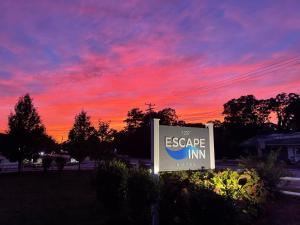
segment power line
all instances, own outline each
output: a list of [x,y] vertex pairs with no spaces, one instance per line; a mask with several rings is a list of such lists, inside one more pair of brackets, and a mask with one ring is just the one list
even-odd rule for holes
[[207,89],[205,90],[220,88],[230,85],[234,83],[244,81],[249,79],[261,77],[267,73],[268,73],[275,70],[282,69],[286,68],[287,66],[296,65],[300,64],[300,56],[296,56],[280,62],[276,62],[265,66],[263,66],[251,71],[237,75],[237,76],[225,79],[219,81],[213,82],[213,85],[210,85],[199,87],[203,90]]
[[155,107],[154,109],[155,104],[153,104],[150,102],[151,103],[146,103],[144,104],[148,106],[149,107],[145,110],[150,113],[154,111]]
[[[291,66],[299,65],[300,63],[300,55],[294,57],[292,57],[283,61],[283,60],[278,61],[267,65],[262,66],[254,70],[245,73],[239,74],[236,76],[213,82],[212,83],[212,84],[205,85],[198,88],[196,89],[202,91],[202,93],[199,93],[198,96],[206,94],[211,91],[233,85],[233,84],[249,80],[250,79],[256,79],[261,78],[271,72],[278,70],[287,68]],[[181,96],[185,96],[189,95],[190,91],[188,92],[185,91],[180,93]]]

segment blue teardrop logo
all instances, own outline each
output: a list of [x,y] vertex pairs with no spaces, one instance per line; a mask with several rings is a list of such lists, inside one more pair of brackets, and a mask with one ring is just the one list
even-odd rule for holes
[[190,157],[189,156],[189,155],[191,151],[197,151],[198,149],[194,147],[190,146],[177,150],[173,150],[169,148],[166,147],[166,150],[169,156],[174,159],[177,160],[182,160]]

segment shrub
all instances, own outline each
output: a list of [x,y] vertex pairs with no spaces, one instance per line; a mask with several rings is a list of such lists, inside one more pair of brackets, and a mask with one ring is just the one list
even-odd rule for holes
[[247,224],[254,220],[261,214],[262,206],[265,203],[267,191],[261,178],[260,178],[255,170],[247,170],[239,173],[228,169],[224,171],[216,173],[212,179],[211,187],[213,188],[214,192],[218,194],[227,198],[231,198],[234,201],[238,216],[239,224]]
[[242,158],[241,166],[245,168],[255,168],[260,177],[264,180],[265,186],[271,195],[272,195],[278,191],[278,185],[280,181],[280,178],[286,175],[287,173],[283,163],[278,161],[279,151],[271,151],[265,158],[261,159],[260,159],[256,157],[250,156],[246,158]]
[[65,158],[61,156],[57,156],[55,159],[55,161],[58,171],[62,171],[64,168],[66,164],[66,160]]
[[206,189],[210,189],[214,186],[213,185],[211,181],[211,180],[214,176],[214,173],[210,171],[192,171],[194,172],[190,172],[189,179],[188,177],[190,183],[197,185],[195,186],[200,187]]
[[127,184],[128,185],[127,190],[127,199],[129,211],[129,220],[130,224],[134,224],[138,225],[145,224],[151,224],[151,208],[157,201],[159,190],[159,185],[158,180],[145,169],[134,169],[130,171]]
[[119,161],[112,161],[100,164],[97,173],[96,184],[97,188],[98,198],[102,205],[107,209],[107,213],[109,217],[109,224],[136,224],[138,225],[143,224],[151,224],[151,206],[156,203],[159,189],[159,183],[147,170],[141,169],[128,169],[124,163]]
[[260,214],[261,207],[265,200],[266,194],[264,183],[255,170],[246,170],[242,172],[227,170],[218,172],[206,171],[195,171],[165,172],[160,174],[159,179],[159,183],[147,170],[141,169],[128,169],[125,164],[119,161],[113,161],[109,163],[102,163],[98,169],[97,178],[97,188],[98,198],[108,211],[107,213],[111,219],[111,224],[128,224],[132,225],[139,224],[150,224],[151,220],[151,207],[155,205],[159,195],[159,219],[161,224],[168,225],[220,224],[229,225],[237,225],[250,224]]
[[189,182],[188,179],[184,179],[188,173],[175,174],[169,173],[164,173],[161,177],[162,180],[160,204],[160,223],[166,225],[183,225],[190,224],[188,225],[204,224],[202,225],[211,224],[218,224],[231,225],[235,224],[234,210],[234,206],[231,200],[218,195],[211,190],[203,188]]
[[235,200],[246,201],[256,204],[262,203],[265,201],[266,191],[264,187],[263,182],[258,175],[255,170],[247,170],[240,173],[228,169],[221,172],[216,173],[211,179],[210,187],[214,188],[214,192],[222,196],[226,196],[231,198]]
[[[262,205],[265,201],[267,192],[264,186],[264,183],[255,170],[248,170],[241,172],[231,171],[233,170],[227,170],[218,172],[204,171],[188,171],[182,172],[162,173],[161,176],[165,184],[168,187],[166,191],[162,191],[167,198],[173,199],[167,203],[165,207],[167,208],[171,206],[177,207],[172,202],[178,202],[176,197],[181,190],[188,190],[189,194],[193,189],[192,193],[196,192],[200,192],[209,196],[216,201],[222,201],[219,197],[226,202],[217,203],[229,208],[225,210],[232,212],[230,201],[234,206],[236,214],[234,221],[240,224],[243,224],[247,221],[251,221],[261,213]],[[185,213],[188,214],[191,209],[190,209]],[[226,219],[226,214],[222,215]],[[175,208],[171,211],[177,211]],[[185,208],[189,208],[186,205]],[[213,205],[208,207],[214,207]],[[188,221],[184,222],[188,224]],[[215,195],[220,197],[213,196]]]
[[105,207],[110,218],[112,224],[117,224],[122,221],[126,214],[126,209],[125,205],[126,201],[127,188],[128,170],[125,164],[119,161],[113,161],[109,162],[105,162],[99,165],[97,172],[96,183],[97,195],[100,202]]
[[51,166],[53,160],[52,159],[50,156],[45,156],[42,160],[42,165],[45,173],[46,172],[47,172]]

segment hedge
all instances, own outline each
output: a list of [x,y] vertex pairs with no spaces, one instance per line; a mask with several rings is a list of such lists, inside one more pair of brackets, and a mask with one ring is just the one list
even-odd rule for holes
[[97,174],[97,190],[99,202],[107,209],[108,220],[108,224],[132,224],[146,225],[151,224],[151,214],[154,205],[158,208],[160,224],[167,225],[222,224],[226,225],[243,224],[249,224],[259,216],[266,200],[267,192],[264,183],[255,170],[247,170],[240,172],[230,170],[226,170],[217,172],[209,171],[199,171],[165,172],[160,174],[159,178],[152,175],[145,169],[136,170],[127,168],[124,163],[117,161],[111,161],[100,165]]

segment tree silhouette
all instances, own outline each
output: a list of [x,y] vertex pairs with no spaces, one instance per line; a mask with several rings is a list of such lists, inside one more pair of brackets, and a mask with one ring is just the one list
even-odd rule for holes
[[269,122],[269,117],[271,110],[269,101],[265,100],[258,100],[252,95],[248,95],[246,96],[242,96],[237,99],[233,99],[224,104],[224,110],[223,114],[225,115],[224,122],[231,124],[249,125],[256,126],[262,126],[264,124]]
[[110,128],[110,126],[109,122],[99,121],[98,123],[98,127],[97,134],[99,138],[100,142],[112,142],[114,137],[114,132],[115,134],[116,130]]
[[126,124],[126,128],[124,128],[128,131],[133,131],[138,128],[141,127],[141,123],[142,124],[144,119],[144,115],[143,111],[138,108],[134,108],[127,112],[127,117],[124,121]]
[[114,157],[114,147],[113,143],[116,130],[110,128],[110,124],[108,122],[100,121],[98,123],[97,136],[97,140],[94,141],[93,146],[90,153],[91,158],[92,158],[97,161],[110,159]]
[[300,131],[300,99],[298,98],[299,99],[294,99],[285,109],[286,120],[286,125],[290,131]]
[[270,99],[270,102],[272,110],[276,113],[278,122],[277,121],[277,126],[279,130],[290,130],[289,126],[291,123],[293,113],[294,115],[292,108],[295,106],[291,107],[290,105],[293,105],[300,100],[300,96],[298,94],[292,93],[287,94],[285,93],[280,93],[275,98]]
[[67,144],[67,147],[70,155],[78,161],[78,170],[80,170],[80,167],[82,162],[89,154],[89,153],[93,147],[97,144],[98,140],[97,133],[96,129],[91,125],[90,118],[85,111],[81,111],[75,118],[74,124],[72,128],[69,132]]
[[22,168],[22,163],[24,159],[30,160],[40,151],[45,147],[45,142],[51,142],[52,139],[45,134],[45,128],[41,121],[36,109],[33,105],[32,100],[29,94],[27,94],[21,97],[20,97],[14,109],[15,112],[10,114],[8,118],[8,130],[7,145],[4,151],[4,155],[11,161],[18,161],[18,171],[20,172]]
[[182,121],[179,121],[175,109],[169,108],[164,108],[156,113],[156,118],[159,118],[160,120],[160,124],[163,125],[179,125],[177,124],[182,123]]
[[256,135],[272,131],[274,127],[272,127],[269,119],[270,115],[272,109],[270,105],[270,100],[260,100],[256,99],[254,95],[249,95],[245,96],[242,96],[237,99],[233,99],[224,104],[224,108],[223,115],[225,116],[223,124],[219,128],[215,128],[216,151],[222,148],[224,153],[226,151],[227,156],[234,157],[238,157],[242,153],[240,147],[240,143],[245,140]]
[[125,154],[129,155],[133,157],[144,158],[150,158],[151,153],[150,150],[150,124],[151,118],[159,118],[162,125],[183,125],[184,123],[183,121],[179,121],[175,110],[171,108],[165,108],[159,111],[148,110],[147,112],[144,112],[138,108],[133,108],[127,113],[127,117],[124,121],[126,125],[125,129],[115,134],[115,138],[114,142],[116,147],[117,147],[118,153]]

